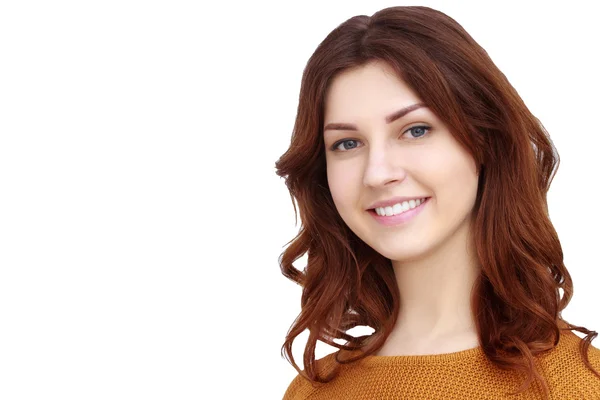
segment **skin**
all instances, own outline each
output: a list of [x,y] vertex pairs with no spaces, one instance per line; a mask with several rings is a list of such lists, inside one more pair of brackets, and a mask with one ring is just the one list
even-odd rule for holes
[[[397,322],[386,342],[376,355],[411,355],[448,353],[478,347],[478,341],[470,305],[471,288],[480,271],[470,233],[478,182],[477,168],[474,159],[455,139],[444,123],[426,107],[419,108],[390,123],[385,120],[387,116],[404,107],[423,102],[385,63],[373,62],[366,65],[345,71],[335,77],[325,99],[324,128],[331,123],[354,124],[357,130],[339,129],[324,129],[328,182],[335,205],[341,217],[353,232],[373,249],[391,260],[400,293],[400,308]],[[431,197],[421,212],[408,222],[397,226],[383,226],[366,210],[375,202],[396,196]],[[414,128],[424,124],[432,129]],[[335,151],[331,148],[337,143]]]

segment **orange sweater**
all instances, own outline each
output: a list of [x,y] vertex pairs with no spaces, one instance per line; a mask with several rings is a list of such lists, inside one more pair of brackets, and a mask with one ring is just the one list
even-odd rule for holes
[[[499,369],[488,361],[480,347],[452,353],[429,355],[397,356],[369,356],[357,362],[341,366],[340,374],[330,383],[313,385],[299,374],[292,380],[282,400],[359,399],[416,399],[439,400],[467,399],[471,400],[486,399],[542,399],[540,382],[533,381],[529,389],[517,396],[508,397],[507,393],[516,391],[524,381],[525,375]],[[584,363],[577,346],[582,339],[570,331],[564,331],[556,347],[538,357],[537,371],[545,377],[549,387],[551,400],[600,400],[600,379]],[[600,374],[600,352],[593,341],[588,350],[589,362]],[[317,361],[318,368],[324,367],[327,373],[335,364],[335,352]]]

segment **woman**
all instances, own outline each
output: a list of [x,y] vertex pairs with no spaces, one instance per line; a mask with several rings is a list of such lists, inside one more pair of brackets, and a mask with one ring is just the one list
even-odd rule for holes
[[[487,54],[454,19],[428,7],[392,7],[368,16],[353,16],[330,33],[311,56],[303,74],[298,111],[290,147],[275,165],[298,205],[302,221],[301,231],[281,256],[282,274],[303,286],[301,313],[288,333],[282,350],[299,374],[285,392],[284,399],[413,399],[501,399],[510,393],[522,393],[523,399],[554,398],[600,399],[600,350],[589,344],[598,333],[568,323],[560,316],[573,294],[573,283],[565,266],[559,238],[549,218],[546,196],[560,159],[545,130]],[[292,357],[292,341],[307,328],[310,333],[304,353],[304,371],[299,368]],[[314,354],[317,339],[340,350],[317,361]],[[356,326],[371,326],[373,334],[353,338],[346,331]],[[306,270],[298,271],[292,263],[308,252]],[[588,334],[583,341],[571,330]]]

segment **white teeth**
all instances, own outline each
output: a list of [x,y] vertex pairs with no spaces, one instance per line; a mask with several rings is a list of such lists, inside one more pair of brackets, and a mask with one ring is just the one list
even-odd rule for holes
[[382,207],[375,208],[375,212],[380,216],[390,216],[399,214],[414,208],[418,206],[423,202],[424,202],[426,198],[422,199],[412,200],[401,202],[403,203],[398,203],[392,206]]

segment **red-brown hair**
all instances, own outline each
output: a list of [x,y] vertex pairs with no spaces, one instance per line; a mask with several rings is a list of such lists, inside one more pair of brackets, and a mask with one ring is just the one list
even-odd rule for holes
[[[315,350],[317,339],[341,350],[336,356],[337,363],[350,363],[374,353],[383,345],[396,321],[399,305],[399,293],[390,261],[368,246],[349,229],[336,210],[327,183],[323,136],[324,98],[330,84],[339,72],[377,60],[386,62],[397,74],[447,126],[457,141],[470,152],[480,169],[479,186],[475,205],[473,229],[478,259],[482,269],[474,287],[471,305],[481,346],[487,358],[500,368],[527,372],[528,378],[517,393],[525,391],[534,379],[539,379],[547,396],[549,391],[545,380],[534,368],[533,357],[557,346],[561,330],[576,330],[588,334],[579,347],[586,366],[600,377],[588,360],[587,349],[598,333],[567,323],[560,314],[574,295],[572,279],[564,264],[561,244],[549,217],[546,196],[559,164],[559,156],[543,125],[528,109],[516,91],[480,45],[453,19],[441,12],[427,7],[412,6],[386,8],[370,16],[354,16],[333,30],[317,48],[307,63],[302,77],[298,109],[290,146],[276,163],[277,174],[285,179],[297,218],[299,208],[302,224],[299,233],[280,256],[282,274],[302,286],[301,311],[288,333],[281,351],[298,372],[313,382],[327,383],[337,376],[339,368],[322,378],[316,369]],[[307,328],[310,334],[304,352],[304,371],[300,370],[292,355],[292,342]],[[375,330],[371,335],[353,337],[345,331],[356,326],[369,326]],[[292,264],[306,253],[308,262],[303,272]],[[362,349],[358,357],[342,359],[340,352]],[[333,339],[343,339],[345,344],[337,344]]]

